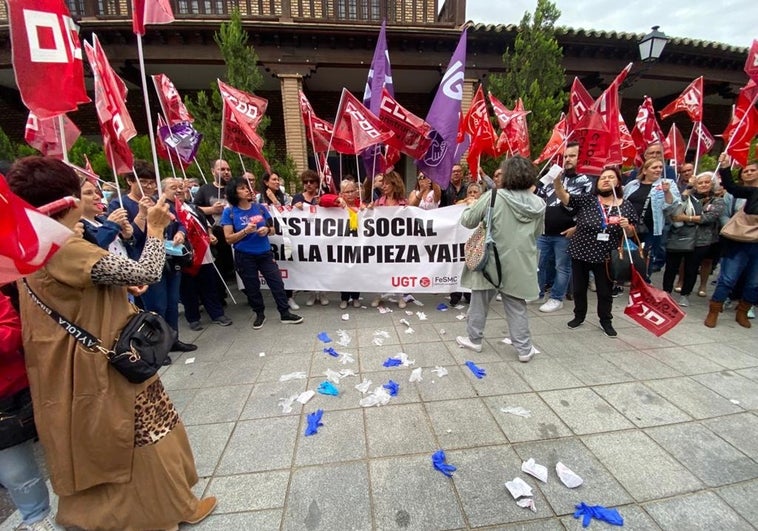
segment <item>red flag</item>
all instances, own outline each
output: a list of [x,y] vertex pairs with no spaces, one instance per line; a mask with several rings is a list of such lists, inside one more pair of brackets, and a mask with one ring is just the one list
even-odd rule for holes
[[233,151],[260,161],[264,166],[267,172],[270,172],[270,167],[263,154],[263,139],[257,134],[256,129],[262,118],[267,108],[267,100],[239,90],[218,80],[219,87],[223,101],[222,138],[223,146]]
[[188,240],[194,251],[192,265],[184,268],[183,271],[193,276],[198,273],[210,246],[210,238],[207,231],[190,206],[176,198],[175,200],[175,208],[178,220],[186,230]]
[[[598,112],[607,127],[608,137],[606,141],[608,145],[608,149],[606,165],[610,164],[621,165],[623,161],[621,141],[621,126],[619,122],[620,113],[618,99],[618,89],[620,84],[615,80],[611,84],[599,97],[593,104],[593,109]],[[625,76],[624,70],[622,73]]]
[[[693,123],[693,131],[686,149],[694,149],[698,150],[698,155],[701,156],[710,151],[715,145],[715,139],[702,122]],[[698,145],[698,137],[700,141]]]
[[379,118],[383,126],[395,134],[386,141],[387,145],[392,146],[392,164],[398,160],[401,152],[405,153],[414,159],[420,159],[425,155],[431,143],[430,133],[432,128],[427,122],[402,107],[392,96],[387,89],[383,87],[379,110]]
[[670,295],[647,284],[638,272],[633,269],[629,300],[624,312],[630,318],[655,335],[660,336],[666,333],[680,322],[684,318],[685,314],[678,305],[672,300]]
[[687,112],[693,122],[698,122],[702,121],[703,107],[703,76],[696,79],[681,93],[679,97],[667,105],[664,109],[659,112],[660,117],[664,119],[674,114],[682,111]]
[[674,160],[676,167],[684,163],[687,146],[686,146],[682,135],[675,124],[672,124],[668,134],[664,142],[664,156]]
[[602,117],[593,104],[578,123],[571,139],[579,143],[579,153],[577,163],[577,172],[593,175],[598,175],[602,172],[602,168],[608,164],[611,138],[608,127]]
[[749,156],[751,142],[758,132],[758,112],[754,105],[754,99],[748,99],[752,90],[750,83],[745,87],[741,90],[737,100],[731,120],[722,135],[727,145],[726,151],[734,160],[738,164],[742,167],[746,166]]
[[92,166],[88,157],[87,154],[84,154],[85,165],[83,169],[84,170],[84,174],[86,178],[93,186],[98,187],[98,183],[99,177],[92,167]]
[[[25,132],[25,139],[28,144],[38,150],[42,155],[56,158],[62,161],[63,157],[59,124],[59,117],[43,119],[38,118],[34,113],[30,111],[26,125]],[[79,137],[81,133],[77,126],[64,114],[63,118],[64,130],[67,152],[73,145]]]
[[623,165],[633,165],[637,154],[634,140],[622,116],[619,111],[618,121],[620,145]]
[[169,0],[133,0],[133,17],[133,32],[138,35],[145,35],[145,24],[165,24],[173,22],[175,20]]
[[754,83],[758,83],[758,40],[754,39],[750,48],[746,62],[744,68],[744,70]]
[[333,147],[339,152],[345,154],[357,154],[373,144],[386,143],[394,134],[390,131],[386,130],[379,119],[345,88],[343,89],[334,125],[334,138],[344,140],[351,148],[347,151],[339,151],[333,143]]
[[163,74],[151,75],[160,103],[162,111],[169,125],[173,125],[179,122],[194,122],[194,119],[185,106],[176,88],[169,78]]
[[509,152],[513,155],[520,155],[528,158],[530,155],[530,144],[526,116],[531,111],[526,111],[523,106],[523,101],[519,97],[513,110],[509,110],[498,100],[490,94],[490,101],[492,102],[495,113],[502,130],[495,146],[495,154],[499,155]]
[[489,114],[481,85],[480,85],[465,116],[459,123],[458,143],[464,142],[465,134],[470,135],[470,144],[467,159],[471,174],[477,178],[480,158],[481,154],[495,155],[495,149],[496,133],[490,121]]
[[122,79],[113,71],[96,35],[92,34],[93,44],[85,43],[85,50],[94,75],[95,97],[96,108],[101,129],[107,161],[117,173],[124,173],[131,172],[133,164],[133,156],[127,141],[134,137],[137,133],[125,104],[127,92],[126,86]]
[[66,227],[38,211],[11,192],[4,178],[0,175],[0,202],[3,206],[0,210],[0,285],[14,281],[41,268],[73,233]]
[[15,76],[22,100],[28,109],[42,119],[50,118],[60,114],[76,110],[79,104],[89,102],[84,82],[82,52],[76,25],[71,18],[67,8],[62,0],[8,0],[8,15],[12,45],[12,57]]
[[322,184],[325,184],[330,193],[334,194],[338,194],[330,168],[328,164],[326,152],[319,152],[315,154],[318,158],[320,166],[322,169],[323,176],[323,180]]
[[650,144],[657,143],[663,143],[664,136],[660,127],[655,117],[655,112],[651,98],[645,96],[643,103],[639,108],[635,122],[635,126],[631,133],[639,156],[645,151]]
[[554,127],[550,138],[546,144],[538,158],[534,162],[538,164],[547,160],[553,159],[558,153],[562,153],[566,145],[567,131],[567,119],[565,115],[563,115],[559,121]]
[[569,131],[575,130],[577,125],[592,105],[594,100],[590,94],[581,82],[578,77],[575,77],[572,86],[569,97],[569,102],[567,120],[567,126]]

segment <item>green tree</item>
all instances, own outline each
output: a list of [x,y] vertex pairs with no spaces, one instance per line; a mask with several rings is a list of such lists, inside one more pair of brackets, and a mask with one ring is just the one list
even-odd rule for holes
[[531,111],[527,118],[530,136],[532,154],[537,155],[549,138],[554,125],[558,120],[567,98],[565,90],[565,72],[562,65],[563,52],[555,36],[555,24],[561,13],[554,3],[549,0],[537,0],[537,5],[533,15],[526,11],[518,27],[513,49],[507,48],[502,57],[506,73],[491,75],[488,89],[506,105],[512,106],[518,98],[522,98],[525,108]]

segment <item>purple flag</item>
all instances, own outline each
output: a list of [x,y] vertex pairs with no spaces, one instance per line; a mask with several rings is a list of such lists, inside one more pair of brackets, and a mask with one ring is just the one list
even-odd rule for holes
[[[362,104],[378,117],[382,94],[382,89],[386,87],[390,95],[394,96],[394,89],[391,71],[391,67],[386,39],[386,21],[383,21],[378,38],[370,69],[369,70]],[[381,170],[381,144],[368,147],[362,154],[366,176],[372,179],[374,174]]]
[[467,30],[464,29],[425,120],[434,128],[431,134],[432,144],[423,158],[417,161],[418,168],[433,181],[440,185],[443,190],[449,185],[452,167],[460,157],[460,153],[457,154],[456,143],[461,106],[466,57],[466,46]]

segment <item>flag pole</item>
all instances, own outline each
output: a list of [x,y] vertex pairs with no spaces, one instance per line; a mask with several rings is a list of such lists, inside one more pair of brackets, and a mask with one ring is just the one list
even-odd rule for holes
[[[734,130],[735,133],[732,134],[724,150],[725,152],[730,148],[733,141],[736,135],[736,131],[741,127],[745,120],[751,108],[755,105],[758,100],[758,91],[756,91],[756,94],[737,125]],[[736,107],[734,108],[736,111]],[[734,115],[734,109],[733,113]]]
[[205,184],[208,184],[208,181],[199,163],[195,157],[193,160],[194,161],[203,180]]
[[[120,186],[118,180],[118,175],[116,171],[116,167],[115,160],[112,150],[111,151],[111,165],[114,177],[114,181],[116,188],[119,203],[121,208],[123,208],[123,201]],[[137,180],[138,184],[139,182],[138,178]],[[141,185],[140,188],[141,190]]]
[[701,140],[702,137],[701,132],[702,121],[699,121],[695,124],[697,128],[697,141],[695,158],[693,174],[696,177],[698,173],[698,167],[700,154]]
[[154,132],[149,101],[148,93],[145,70],[142,35],[137,33],[138,56],[140,69],[142,89],[144,99],[148,130],[152,154],[157,187],[160,192],[161,188],[160,183],[160,173]]
[[66,143],[64,121],[64,114],[57,115],[59,130],[63,161],[66,163],[69,163],[68,152],[68,147]]

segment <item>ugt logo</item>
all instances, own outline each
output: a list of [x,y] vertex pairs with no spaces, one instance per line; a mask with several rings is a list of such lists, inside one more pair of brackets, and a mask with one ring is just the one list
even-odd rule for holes
[[23,9],[23,15],[31,62],[40,63],[70,63],[74,60],[82,61],[82,52],[75,23],[70,16],[49,12],[27,9]]

